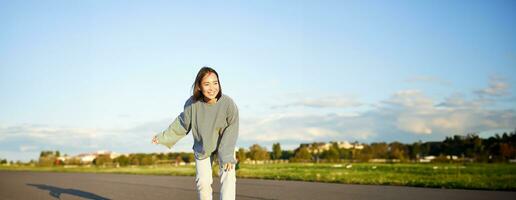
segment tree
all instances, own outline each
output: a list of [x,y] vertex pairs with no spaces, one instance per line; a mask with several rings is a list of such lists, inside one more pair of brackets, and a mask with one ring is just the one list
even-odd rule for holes
[[[308,146],[309,150],[309,151],[312,155],[315,158],[313,158],[318,164],[320,157],[321,153],[321,147],[325,145],[325,143],[321,142],[314,142]],[[338,149],[338,144],[336,143],[333,143],[335,146],[336,144]]]
[[331,145],[331,146],[327,153],[327,159],[331,162],[336,162],[338,161],[340,157],[340,153],[338,147],[334,146],[336,145]]
[[406,156],[407,155],[405,155],[407,151],[406,150],[405,145],[399,142],[393,142],[389,144],[389,152],[388,156],[390,159],[394,159],[405,160]]
[[176,165],[176,167],[179,163],[184,162],[184,161],[181,156],[177,156],[175,160]]
[[190,162],[195,162],[195,155],[193,153],[189,153],[188,156]]
[[239,161],[239,162],[243,162],[247,159],[245,149],[243,148],[239,148],[238,152],[237,153],[237,157]]
[[184,153],[180,153],[180,155],[183,161],[187,163],[194,162],[195,162],[195,157],[193,153],[186,153],[182,152]]
[[307,162],[311,161],[312,157],[308,149],[308,147],[304,146],[302,146],[296,150],[294,154],[294,159],[293,157],[292,161],[297,162]]
[[[144,155],[141,160],[141,163],[139,164],[144,165],[151,165],[153,164],[155,159],[154,159],[152,155]],[[177,155],[176,158],[172,159],[175,160],[177,159]]]
[[139,165],[140,163],[139,159],[136,157],[132,157],[131,160],[131,165]]
[[290,160],[293,156],[294,158],[294,151],[292,150],[283,150],[282,152],[281,159]]
[[112,160],[109,154],[101,154],[100,156],[99,154],[93,162],[96,166],[101,166],[110,165],[112,164]]
[[117,163],[121,166],[126,166],[130,164],[130,161],[128,157],[124,155],[120,155],[122,156],[119,156],[112,161],[116,163]]
[[370,145],[366,144],[362,144],[363,148],[361,150],[353,149],[352,152],[352,160],[357,161],[357,160],[359,161],[366,162],[373,158],[372,151],[372,149]]
[[416,142],[411,145],[410,152],[410,158],[413,159],[419,159],[421,155],[421,141],[417,141],[419,142]]
[[39,159],[38,161],[38,165],[41,166],[52,166],[54,165],[57,158],[56,153],[57,155],[57,150],[56,152],[52,151],[42,151],[41,150]]
[[508,160],[509,159],[515,155],[515,150],[514,146],[510,146],[509,144],[503,143],[501,144],[500,145],[500,152],[501,156],[504,160]]
[[269,160],[270,158],[270,156],[266,148],[261,146],[257,144],[255,144],[250,147],[250,158],[254,160]]
[[383,143],[372,143],[370,146],[371,150],[372,158],[377,158],[384,159],[388,157],[388,146],[386,143],[382,142]]
[[473,139],[473,150],[474,154],[472,157],[476,160],[474,161],[484,162],[488,160],[488,155],[485,151],[485,147],[481,138],[477,136],[477,137]]
[[280,159],[282,154],[280,143],[274,143],[273,146],[273,156],[272,156],[274,160]]

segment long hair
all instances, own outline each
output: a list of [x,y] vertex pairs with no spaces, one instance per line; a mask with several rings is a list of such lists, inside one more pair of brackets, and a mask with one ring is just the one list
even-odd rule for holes
[[201,68],[197,74],[195,81],[192,86],[193,95],[192,95],[194,102],[201,100],[205,97],[204,96],[202,93],[201,88],[201,82],[204,76],[205,76],[210,73],[214,73],[218,79],[219,91],[216,97],[219,100],[222,95],[222,89],[219,76],[217,72],[213,69],[209,67],[205,66]]

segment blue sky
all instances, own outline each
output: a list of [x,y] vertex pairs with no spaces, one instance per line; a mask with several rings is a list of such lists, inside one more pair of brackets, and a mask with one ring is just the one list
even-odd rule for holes
[[207,64],[219,71],[222,90],[236,101],[240,112],[240,136],[237,145],[246,148],[255,143],[271,148],[273,142],[279,142],[288,150],[302,143],[346,140],[359,142],[392,141],[410,142],[440,140],[449,135],[475,132],[486,136],[516,128],[516,78],[516,29],[516,4],[512,1],[334,1],[230,1],[226,2],[120,1],[0,1],[0,140],[0,158],[27,160],[37,158],[41,150],[58,150],[71,155],[99,150],[109,150],[126,153],[143,152],[191,151],[193,139],[186,137],[172,150],[150,144],[151,136],[166,127],[180,112],[198,70]]

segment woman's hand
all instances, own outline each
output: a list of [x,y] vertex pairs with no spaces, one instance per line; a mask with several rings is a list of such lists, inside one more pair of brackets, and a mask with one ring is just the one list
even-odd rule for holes
[[223,167],[224,171],[231,171],[229,170],[233,169],[233,164],[231,163],[226,163],[226,165],[225,163]]
[[155,135],[152,140],[153,145],[154,144],[158,144],[158,139]]

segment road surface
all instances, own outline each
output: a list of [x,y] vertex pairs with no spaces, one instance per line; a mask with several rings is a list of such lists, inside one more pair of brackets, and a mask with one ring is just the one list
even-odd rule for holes
[[[25,199],[29,200],[44,199],[93,199],[97,200],[114,199],[130,200],[153,199],[196,200],[197,195],[194,185],[194,177],[111,174],[70,173],[34,172],[20,172],[0,171],[0,199]],[[415,199],[422,200],[465,199],[469,200],[484,199],[494,200],[503,199],[516,199],[516,192],[502,191],[490,191],[468,190],[423,188],[396,186],[384,186],[362,185],[321,183],[294,181],[285,181],[250,179],[239,179],[237,181],[237,199],[246,200],[293,199],[322,199],[326,200],[335,199],[372,200],[386,199],[399,200],[411,200]],[[219,179],[215,177],[213,187],[214,194],[213,199],[219,199],[219,192],[220,186]]]

